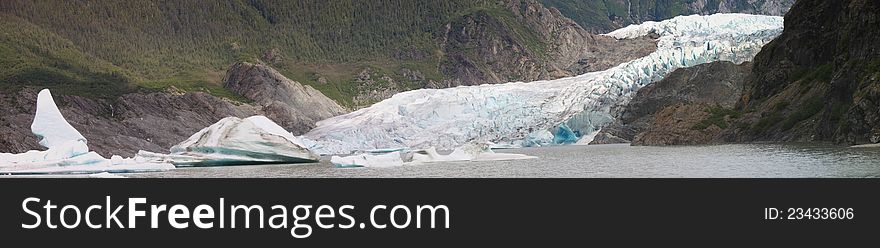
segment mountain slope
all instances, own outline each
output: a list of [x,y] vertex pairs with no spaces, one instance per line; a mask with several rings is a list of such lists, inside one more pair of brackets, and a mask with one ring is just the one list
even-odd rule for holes
[[730,130],[728,140],[741,141],[831,141],[848,144],[880,143],[880,58],[880,28],[880,3],[872,0],[843,0],[839,1],[799,0],[787,15],[783,34],[765,47],[755,60],[753,73],[747,81],[742,99],[739,106],[746,113],[739,128]]
[[699,144],[711,142],[727,125],[731,115],[738,116],[729,109],[734,108],[742,92],[743,83],[751,68],[751,63],[736,64],[726,61],[719,61],[675,70],[663,79],[652,83],[640,89],[614,122],[601,130],[590,144],[625,143],[632,142],[633,145],[672,145]]
[[545,6],[559,9],[566,16],[574,20],[585,28],[594,32],[606,32],[632,24],[637,24],[646,21],[657,21],[671,18],[678,15],[726,13],[744,13],[782,16],[796,0],[540,0]]
[[[277,0],[165,1],[153,0],[126,2],[104,0],[92,1],[64,0],[54,1],[10,0],[0,2],[0,10],[5,28],[0,44],[7,53],[18,54],[23,50],[46,50],[52,52],[27,55],[33,70],[4,70],[0,79],[7,85],[44,85],[63,81],[73,85],[96,84],[101,91],[83,90],[76,87],[57,89],[57,93],[104,95],[120,95],[138,88],[161,89],[172,87],[187,91],[202,91],[228,98],[239,98],[221,86],[223,73],[230,64],[243,61],[267,63],[291,79],[314,87],[341,104],[351,107],[361,107],[383,99],[397,92],[411,89],[553,78],[571,75],[587,70],[604,69],[652,51],[653,43],[647,40],[630,45],[604,44],[612,41],[597,42],[575,24],[556,12],[551,12],[534,0],[429,0],[323,1],[311,0],[291,1]],[[603,52],[608,47],[626,47],[641,54],[597,58],[583,48]],[[57,57],[73,56],[58,66]],[[6,64],[23,64],[7,60]],[[576,64],[584,58],[584,65]],[[52,73],[31,72],[38,70]]]

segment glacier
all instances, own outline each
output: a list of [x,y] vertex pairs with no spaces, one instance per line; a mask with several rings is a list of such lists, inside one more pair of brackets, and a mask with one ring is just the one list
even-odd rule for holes
[[266,117],[257,115],[245,118],[227,117],[210,126],[203,129],[170,149],[170,154],[163,154],[144,151],[139,151],[135,159],[141,161],[164,163],[170,163],[180,167],[195,166],[242,165],[268,163],[301,163],[316,162],[321,158],[309,150],[310,145],[307,141],[295,136]]
[[312,149],[321,154],[348,154],[352,152],[393,147],[450,149],[472,142],[494,143],[501,147],[534,146],[579,143],[588,143],[594,133],[614,119],[621,106],[625,105],[638,89],[663,77],[675,69],[716,61],[728,61],[739,63],[751,60],[763,46],[781,33],[783,26],[783,17],[738,14],[716,14],[707,16],[681,16],[658,22],[648,22],[619,29],[605,35],[619,39],[627,39],[654,34],[659,35],[656,51],[646,56],[603,71],[593,72],[573,77],[533,82],[515,82],[491,85],[463,86],[444,89],[424,89],[402,92],[369,107],[318,122],[316,127],[303,137],[313,143]]
[[38,93],[36,111],[31,128],[32,133],[40,139],[39,144],[43,146],[48,150],[40,151],[33,150],[18,154],[0,153],[0,174],[83,174],[107,172],[138,172],[161,171],[174,169],[173,165],[165,163],[142,163],[130,158],[123,158],[119,156],[113,156],[109,159],[89,150],[86,138],[66,121],[62,115],[48,89],[43,89]]

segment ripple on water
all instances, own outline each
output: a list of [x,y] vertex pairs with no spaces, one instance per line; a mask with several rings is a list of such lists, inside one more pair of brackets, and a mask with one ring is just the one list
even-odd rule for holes
[[308,164],[186,168],[166,172],[133,174],[125,175],[131,177],[335,177],[343,178],[356,177],[384,178],[391,177],[567,177],[583,178],[632,177],[837,177],[877,177],[880,173],[880,148],[852,148],[818,144],[737,144],[705,146],[644,147],[620,145],[563,146],[504,150],[499,152],[520,153],[540,157],[532,160],[436,163],[388,168],[355,168],[343,169],[335,168],[327,162]]

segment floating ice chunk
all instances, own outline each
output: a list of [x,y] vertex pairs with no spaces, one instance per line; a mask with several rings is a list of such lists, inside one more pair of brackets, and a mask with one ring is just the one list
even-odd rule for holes
[[126,178],[126,177],[106,172],[101,172],[103,173],[89,174],[90,179],[91,178]]
[[110,173],[126,173],[149,172],[155,172],[166,171],[175,169],[174,165],[167,163],[138,163],[112,164],[108,159],[97,159],[101,156],[94,153],[89,153],[89,155],[78,156],[74,158],[76,162],[69,165],[59,165],[39,166],[31,168],[21,168],[10,170],[5,170],[1,173],[18,174],[89,174],[105,172]]
[[104,172],[119,173],[144,172],[150,172],[165,171],[174,169],[173,164],[163,163],[137,162],[131,159],[123,159],[113,162],[94,152],[89,152],[84,154],[65,159],[55,160],[38,161],[26,163],[11,163],[0,166],[0,173],[19,174],[87,174]]
[[520,144],[506,143],[495,143],[489,142],[489,148],[493,150],[513,149],[518,148],[520,148],[524,147]]
[[533,159],[537,157],[520,154],[506,153],[496,153],[489,149],[490,145],[488,144],[476,144],[470,143],[457,148],[451,153],[447,155],[442,155],[437,152],[435,148],[429,148],[412,154],[412,161],[409,163],[424,163],[447,162],[470,161],[512,160],[525,159]]
[[0,153],[0,162],[9,165],[22,164],[41,163],[60,164],[65,160],[70,158],[88,153],[88,147],[83,141],[69,141],[62,144],[55,144],[53,148],[43,151],[37,151],[33,150],[18,154]]
[[47,148],[70,145],[71,141],[80,141],[85,145],[86,139],[74,128],[65,120],[55,103],[53,97],[48,89],[44,89],[39,92],[37,99],[37,105],[34,120],[31,126],[32,132],[40,138],[39,144]]
[[89,151],[85,138],[65,120],[56,106],[49,90],[45,89],[38,94],[37,101],[37,109],[33,123],[31,127],[32,132],[40,138],[40,144],[48,149],[44,151],[30,151],[18,154],[0,153],[0,173],[15,174],[58,174],[112,172],[140,172],[169,170],[174,168],[172,164],[150,163],[137,163],[130,159],[125,159],[119,156],[114,156],[109,160],[94,152]]
[[342,157],[340,156],[332,156],[330,162],[339,168],[358,167],[374,167],[378,168],[383,167],[394,167],[403,165],[403,161],[401,157],[401,153],[397,151],[380,154],[370,154],[366,153]]
[[453,152],[448,155],[443,155],[439,154],[434,147],[431,147],[422,151],[415,152],[412,156],[412,163],[421,163],[444,162],[469,161],[475,157],[459,149],[455,149]]
[[855,145],[849,147],[853,148],[880,148],[880,143],[875,143],[873,144],[869,144]]
[[276,123],[264,116],[257,116],[253,116],[243,119],[250,122],[264,131],[271,134],[280,136],[295,144],[300,147],[304,148],[308,147],[301,139],[293,135],[282,127]]
[[216,123],[199,131],[186,140],[170,149],[171,154],[162,154],[140,151],[135,160],[144,161],[172,163],[178,166],[203,166],[236,165],[271,163],[298,163],[317,162],[319,157],[307,149],[305,142],[282,128],[264,116],[253,116],[244,119],[229,117],[222,119]]

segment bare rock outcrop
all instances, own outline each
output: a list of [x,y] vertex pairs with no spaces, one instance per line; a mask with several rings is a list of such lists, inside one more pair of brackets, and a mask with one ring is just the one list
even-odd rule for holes
[[[518,81],[529,81],[553,79],[607,69],[621,63],[645,56],[656,50],[656,42],[649,38],[622,40],[590,33],[554,8],[547,8],[535,0],[506,0],[501,2],[513,16],[506,16],[488,11],[479,11],[461,16],[446,25],[442,34],[438,39],[444,55],[445,62],[440,64],[440,72],[451,79],[427,87],[446,87]],[[523,25],[523,31],[509,25],[511,21]]]
[[301,84],[285,77],[276,70],[266,65],[241,62],[233,65],[227,70],[226,75],[223,79],[224,87],[251,100],[268,117],[274,120],[281,126],[295,134],[302,134],[313,128],[318,121],[341,114],[346,113],[346,110],[334,101],[310,86]]
[[595,144],[632,142],[633,145],[676,145],[708,143],[715,139],[728,124],[731,119],[739,116],[733,109],[742,91],[743,83],[751,68],[749,63],[738,65],[728,62],[714,62],[687,68],[677,69],[662,80],[648,85],[638,91],[635,96],[621,113],[619,118],[609,126],[602,129],[592,143]]

